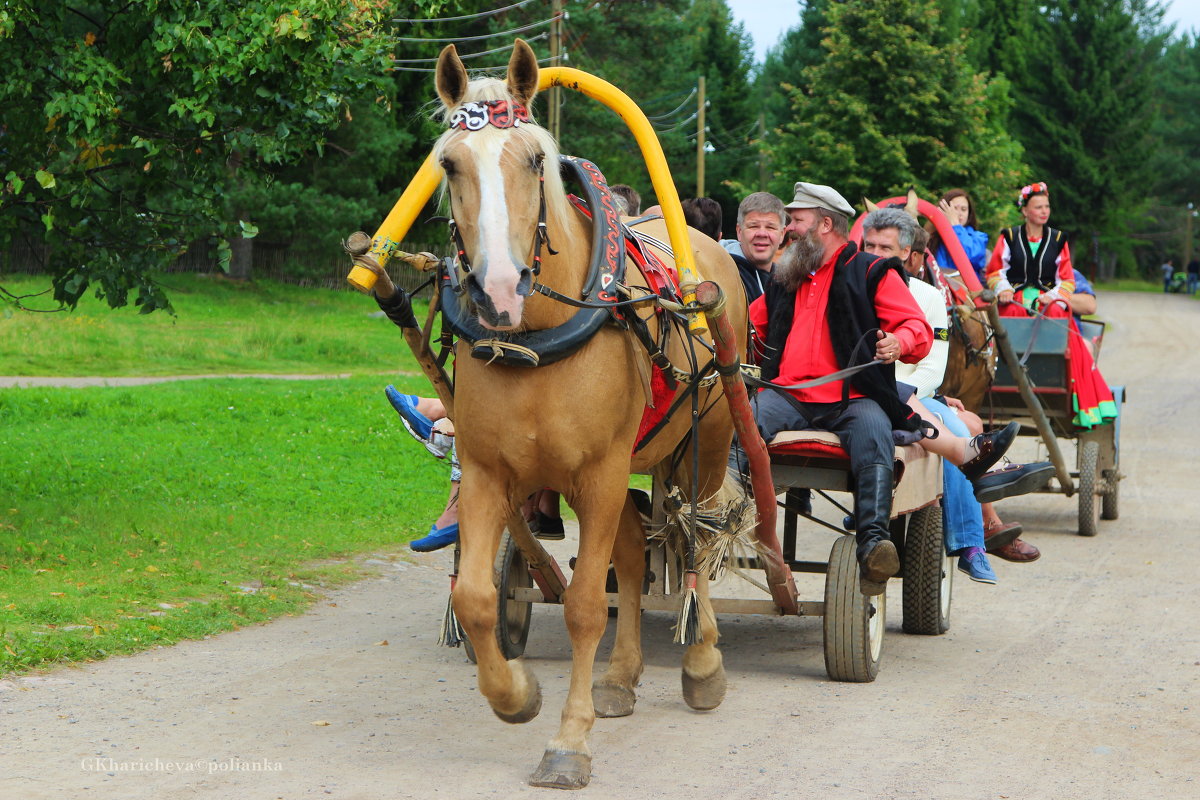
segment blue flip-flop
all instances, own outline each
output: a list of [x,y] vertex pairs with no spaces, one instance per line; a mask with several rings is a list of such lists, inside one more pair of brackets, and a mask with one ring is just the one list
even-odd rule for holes
[[414,395],[408,395],[402,394],[391,385],[386,385],[385,393],[390,403],[400,416],[405,427],[414,437],[425,443],[430,441],[433,430],[433,422],[418,411],[416,405],[419,398]]
[[410,543],[410,548],[415,551],[422,552],[429,552],[438,550],[453,544],[458,540],[459,525],[457,522],[438,529],[436,525],[432,526],[429,534]]

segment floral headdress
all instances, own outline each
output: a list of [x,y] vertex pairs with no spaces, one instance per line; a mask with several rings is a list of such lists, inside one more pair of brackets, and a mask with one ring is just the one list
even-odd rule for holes
[[1019,197],[1016,203],[1019,208],[1024,208],[1034,194],[1040,193],[1044,193],[1048,195],[1048,184],[1044,182],[1038,182],[1022,187],[1019,193]]

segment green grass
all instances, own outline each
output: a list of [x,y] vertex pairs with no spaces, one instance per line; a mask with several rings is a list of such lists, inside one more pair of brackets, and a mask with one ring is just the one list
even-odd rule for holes
[[[141,316],[133,306],[115,310],[88,294],[74,311],[42,314],[0,308],[0,375],[43,376],[147,376],[244,373],[299,374],[377,373],[398,369],[417,374],[418,369],[397,328],[387,319],[368,316],[379,309],[372,299],[355,292],[312,289],[265,281],[239,283],[217,276],[176,274],[161,276],[177,315],[160,312]],[[0,286],[17,295],[34,294],[49,288],[48,276],[0,276]],[[49,309],[56,307],[48,295],[23,301],[28,307]]]
[[[379,550],[392,551],[426,530],[444,503],[448,470],[408,438],[382,395],[383,378],[366,376],[342,380],[285,381],[217,379],[126,388],[0,389],[0,477],[6,489],[0,509],[0,674],[67,660],[89,660],[211,634],[302,610],[325,588],[363,575],[363,568],[345,557]],[[425,388],[423,377],[395,382],[413,392]],[[393,352],[398,335],[385,320]]]

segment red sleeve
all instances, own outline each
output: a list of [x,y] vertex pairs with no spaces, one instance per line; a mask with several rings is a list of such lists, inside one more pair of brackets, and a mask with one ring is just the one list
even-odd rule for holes
[[765,303],[765,295],[761,295],[752,302],[749,307],[749,321],[754,328],[760,340],[765,341],[767,332],[767,313]]
[[929,353],[933,340],[932,329],[918,303],[899,275],[889,270],[880,283],[875,295],[875,308],[882,330],[895,335],[900,341],[902,354],[899,360],[910,364],[917,363]]
[[1005,268],[1004,259],[1004,251],[1006,242],[1002,233],[997,239],[996,245],[993,250],[987,265],[985,272],[985,281],[987,288],[995,289],[996,285],[1000,282],[1003,276]]
[[1074,270],[1071,259],[1069,248],[1069,243],[1064,242],[1063,247],[1059,255],[1057,265],[1057,277],[1059,284],[1067,295],[1073,293],[1075,289]]

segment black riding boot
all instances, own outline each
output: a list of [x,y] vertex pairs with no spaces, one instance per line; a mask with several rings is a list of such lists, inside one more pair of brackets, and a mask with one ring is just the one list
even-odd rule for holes
[[869,466],[856,473],[855,504],[857,555],[861,568],[862,587],[865,594],[881,594],[886,580],[897,572],[899,567],[898,553],[890,540],[889,528],[893,483],[893,469],[883,466]]

